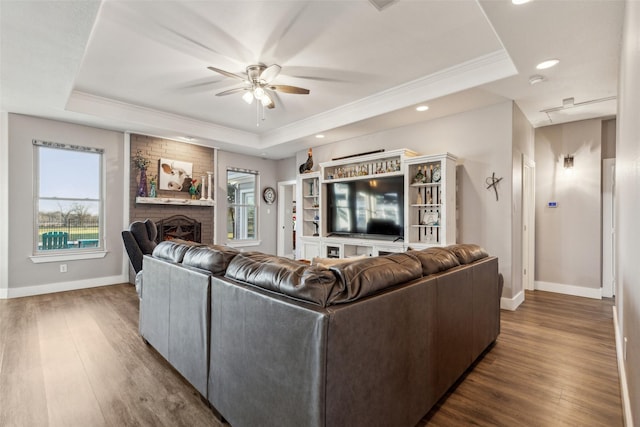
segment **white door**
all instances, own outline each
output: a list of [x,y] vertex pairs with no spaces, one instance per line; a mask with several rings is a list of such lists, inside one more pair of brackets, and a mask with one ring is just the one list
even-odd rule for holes
[[277,255],[294,259],[294,243],[295,239],[294,230],[294,218],[295,214],[294,209],[295,205],[296,181],[286,181],[278,183],[278,194],[277,239]]
[[614,220],[615,216],[614,204],[615,198],[615,159],[604,159],[602,169],[603,173],[602,192],[602,261],[602,297],[613,297],[615,294],[615,244],[614,236],[615,224]]
[[526,156],[523,155],[522,184],[522,274],[523,290],[534,290],[535,244],[535,163]]

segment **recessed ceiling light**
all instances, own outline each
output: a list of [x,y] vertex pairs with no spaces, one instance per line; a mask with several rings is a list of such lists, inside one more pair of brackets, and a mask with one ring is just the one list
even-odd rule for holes
[[517,5],[519,5],[527,3],[532,0],[512,0],[512,4]]
[[317,137],[315,138],[321,139],[325,137],[325,135],[323,134],[318,134],[314,136]]
[[416,106],[416,110],[420,112],[426,111],[430,108],[426,105],[421,105],[417,107]]
[[560,60],[556,59],[550,59],[542,62],[537,65],[536,68],[541,70],[542,69],[547,69],[552,67],[558,64]]

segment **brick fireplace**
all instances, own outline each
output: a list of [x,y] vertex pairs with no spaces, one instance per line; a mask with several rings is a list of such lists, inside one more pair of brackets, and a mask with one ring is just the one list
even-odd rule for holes
[[[182,234],[187,232],[185,228],[186,222],[190,220],[199,224],[198,238],[188,238],[187,240],[199,241],[203,243],[213,243],[213,233],[215,208],[210,206],[179,205],[161,204],[148,204],[136,203],[136,194],[138,186],[139,172],[132,164],[130,175],[130,203],[129,222],[142,221],[148,218],[158,224],[162,221],[174,217],[183,217],[183,221],[176,226],[167,227],[163,225],[171,234]],[[132,134],[130,139],[131,145],[130,157],[134,157],[139,149],[142,155],[151,162],[147,170],[148,181],[159,172],[159,158],[168,158],[193,163],[193,177],[200,181],[202,175],[214,170],[214,149],[206,147],[148,136]],[[187,192],[179,192],[158,190],[158,198],[191,198]]]

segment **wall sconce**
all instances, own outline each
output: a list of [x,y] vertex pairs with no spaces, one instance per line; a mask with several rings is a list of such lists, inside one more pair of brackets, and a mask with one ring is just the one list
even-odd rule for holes
[[572,169],[574,165],[574,157],[571,155],[565,155],[564,158],[564,168],[567,169]]

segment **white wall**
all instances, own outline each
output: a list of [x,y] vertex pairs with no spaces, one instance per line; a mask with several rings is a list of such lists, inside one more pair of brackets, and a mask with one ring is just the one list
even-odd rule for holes
[[[619,365],[623,390],[623,399],[626,403],[627,426],[640,426],[640,262],[639,258],[640,226],[640,80],[640,11],[640,2],[627,0],[621,54],[618,107],[616,158],[616,218],[617,264],[616,268],[617,286],[616,305],[617,309]],[[620,355],[623,351],[622,340],[625,336],[628,339],[626,361]]]
[[[601,164],[601,120],[594,119],[540,128],[536,129],[535,144],[536,178],[536,260],[535,280],[537,288],[567,292],[584,296],[599,297],[601,284]],[[575,167],[571,170],[563,169],[564,154],[573,154]],[[551,201],[558,202],[558,208],[548,208],[547,203]]]
[[[500,270],[505,280],[504,297],[512,298],[512,246],[511,242],[512,170],[512,124],[513,116],[512,101],[496,105],[447,117],[394,129],[313,148],[314,170],[318,170],[318,164],[337,157],[382,149],[408,148],[422,154],[452,153],[458,157],[457,177],[458,183],[458,242],[476,243],[486,248],[490,254],[499,257]],[[504,178],[499,185],[499,201],[495,200],[495,192],[486,189],[486,180],[493,172]],[[296,156],[296,166],[307,160],[306,149],[298,152]]]
[[[8,124],[8,194],[10,202],[8,213],[8,291],[9,297],[127,282],[127,277],[123,262],[123,246],[120,233],[123,227],[124,195],[124,137],[121,133],[9,113]],[[34,150],[32,144],[33,139],[104,148],[106,185],[105,204],[105,239],[106,257],[99,259],[65,261],[69,268],[67,273],[59,273],[59,262],[34,264],[29,257],[33,255],[34,241]]]
[[217,243],[223,245],[228,243],[226,231],[227,194],[226,189],[226,172],[228,167],[243,168],[260,172],[259,179],[258,192],[256,199],[258,203],[259,232],[260,245],[241,248],[250,252],[254,250],[276,255],[277,208],[277,204],[267,205],[262,198],[262,192],[265,187],[277,188],[278,174],[277,161],[228,152],[218,151],[217,178],[217,194],[215,222]]

